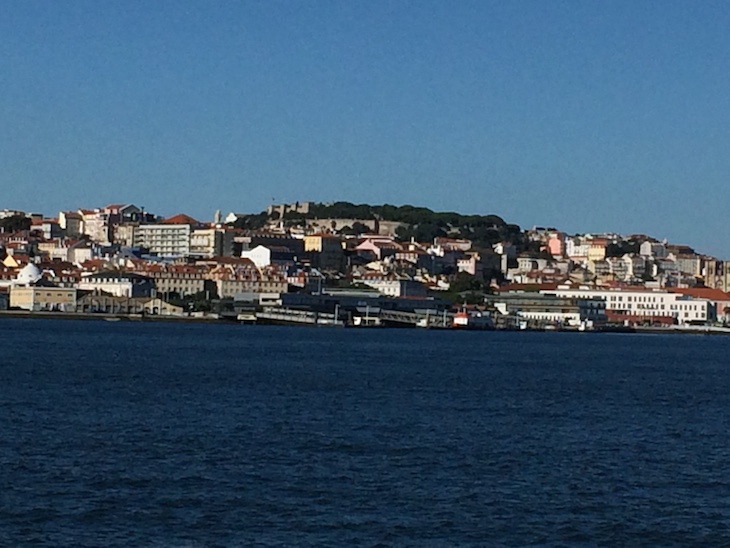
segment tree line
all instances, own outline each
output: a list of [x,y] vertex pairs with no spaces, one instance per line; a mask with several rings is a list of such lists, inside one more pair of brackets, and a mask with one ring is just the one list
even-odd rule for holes
[[[455,212],[437,212],[425,207],[409,205],[396,206],[389,204],[380,205],[360,204],[340,201],[327,204],[319,203],[311,204],[308,212],[286,211],[282,220],[290,226],[309,219],[336,219],[377,220],[404,223],[396,232],[397,237],[402,240],[432,241],[438,237],[446,237],[468,239],[472,241],[475,247],[487,248],[500,241],[510,241],[519,248],[526,244],[522,230],[518,225],[506,223],[502,218],[496,215],[467,215]],[[265,212],[238,219],[233,225],[240,228],[254,229],[263,227],[269,220],[281,220],[278,211],[270,217]],[[346,233],[357,233],[352,226]]]

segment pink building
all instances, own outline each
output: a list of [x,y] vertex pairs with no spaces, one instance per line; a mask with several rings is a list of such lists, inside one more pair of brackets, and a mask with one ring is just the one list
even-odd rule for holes
[[561,258],[565,256],[565,234],[561,232],[550,233],[547,243],[547,249],[553,257],[561,257]]

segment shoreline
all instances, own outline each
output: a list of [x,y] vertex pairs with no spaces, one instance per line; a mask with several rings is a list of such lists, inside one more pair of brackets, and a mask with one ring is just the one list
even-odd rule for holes
[[[297,327],[324,327],[292,322],[281,322],[277,323],[259,322],[255,323],[238,321],[232,318],[191,316],[123,314],[90,313],[74,312],[34,312],[22,310],[5,310],[0,312],[0,318],[24,319],[81,320],[85,321],[130,322],[207,323],[251,325],[287,325]],[[693,335],[730,335],[730,327],[709,326],[633,327],[616,326],[583,331],[575,329],[492,329],[483,331],[528,332],[580,333],[597,334],[650,334]],[[348,329],[375,329],[366,327],[343,326]],[[388,326],[380,326],[376,329],[388,329]],[[396,329],[404,329],[401,325]],[[340,326],[324,326],[328,327],[342,327]],[[454,331],[463,331],[458,328]],[[415,325],[411,328],[417,329]]]
[[232,323],[228,320],[219,318],[187,316],[159,315],[123,314],[92,313],[74,312],[35,312],[20,310],[6,310],[0,312],[0,318],[31,319],[83,320],[92,321],[94,320],[112,322],[120,321],[129,322],[186,322],[209,323],[215,322]]

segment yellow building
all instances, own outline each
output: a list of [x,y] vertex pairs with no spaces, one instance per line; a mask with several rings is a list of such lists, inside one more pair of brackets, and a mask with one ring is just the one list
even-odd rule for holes
[[607,240],[603,239],[596,238],[591,241],[588,249],[588,253],[587,260],[594,262],[603,261],[606,257]]
[[43,287],[39,286],[14,286],[10,288],[10,308],[18,308],[33,311],[58,311],[73,312],[76,308],[76,289],[72,288]]
[[304,237],[304,249],[306,254],[310,256],[312,265],[323,270],[333,270],[338,271],[342,270],[344,259],[344,251],[342,245],[342,240],[337,236],[326,234],[312,234]]

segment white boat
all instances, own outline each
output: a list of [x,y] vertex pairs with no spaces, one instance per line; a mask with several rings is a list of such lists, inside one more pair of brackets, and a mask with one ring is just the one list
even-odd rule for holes
[[380,317],[374,316],[353,316],[352,320],[353,322],[353,326],[360,327],[378,327],[382,325]]
[[493,328],[493,323],[490,316],[477,310],[469,311],[465,304],[454,316],[452,324],[452,327],[458,329],[489,329]]

